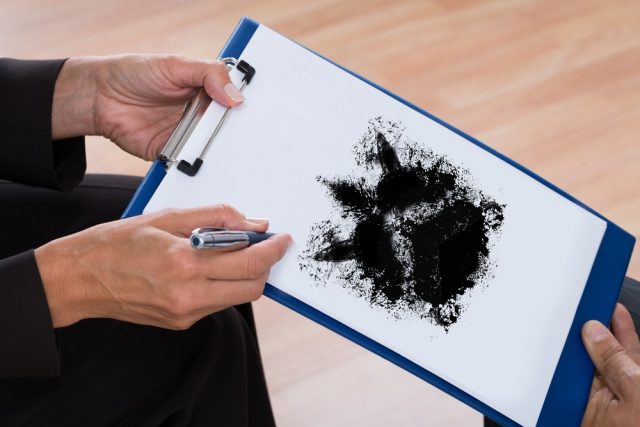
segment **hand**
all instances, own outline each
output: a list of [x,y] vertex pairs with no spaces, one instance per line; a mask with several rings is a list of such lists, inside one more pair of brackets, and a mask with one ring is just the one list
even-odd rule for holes
[[240,230],[265,231],[269,226],[265,221],[249,220],[230,206],[218,205],[212,207],[183,210],[171,210],[102,224],[51,242],[39,248],[35,252],[54,326],[59,327],[70,325],[82,319],[101,317],[173,329],[186,329],[202,317],[230,306],[255,300],[261,296],[271,267],[283,256],[291,241],[290,235],[277,234],[259,243],[235,252],[218,252],[191,248],[188,237],[192,229],[205,225],[217,226]]
[[618,303],[612,318],[613,335],[604,325],[596,321],[590,321],[585,324],[582,330],[582,335],[585,346],[597,370],[592,386],[589,400],[582,423],[582,427],[593,426],[603,427],[612,426],[637,426],[640,422],[640,342],[631,317],[626,308]]
[[168,139],[181,117],[185,102],[203,86],[211,98],[225,106],[234,106],[243,101],[242,95],[230,81],[225,65],[219,62],[198,60],[179,56],[139,55],[123,55],[123,56],[71,58],[65,62],[55,84],[52,117],[52,139],[84,135],[101,135],[110,139],[125,151],[147,160],[154,159]]

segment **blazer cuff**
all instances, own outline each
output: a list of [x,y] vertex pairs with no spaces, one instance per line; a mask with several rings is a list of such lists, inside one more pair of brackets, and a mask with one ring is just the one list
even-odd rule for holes
[[3,58],[0,62],[0,172],[1,178],[25,184],[67,191],[72,189],[82,180],[86,167],[84,137],[71,138],[55,141],[51,141],[52,104],[56,80],[65,60],[22,60]]
[[29,250],[20,254],[0,260],[0,275],[3,279],[0,283],[0,378],[56,376],[60,375],[60,358],[54,330],[46,297],[33,250]]

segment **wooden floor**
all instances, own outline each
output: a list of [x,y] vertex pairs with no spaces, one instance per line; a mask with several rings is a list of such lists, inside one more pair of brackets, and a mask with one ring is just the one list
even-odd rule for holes
[[[180,1],[158,0],[26,0],[14,1],[0,0],[0,55],[30,58],[43,58],[129,52],[171,52],[214,58],[241,15],[248,15],[392,90],[489,144],[560,186],[637,236],[640,231],[640,4],[635,0],[492,1],[290,0],[200,0]],[[368,426],[481,425],[481,416],[438,391],[333,334],[265,299],[256,304],[262,350],[277,421],[281,426]],[[88,139],[88,171],[143,174],[149,165],[120,152],[104,139]],[[640,257],[637,250],[628,274],[640,278]]]

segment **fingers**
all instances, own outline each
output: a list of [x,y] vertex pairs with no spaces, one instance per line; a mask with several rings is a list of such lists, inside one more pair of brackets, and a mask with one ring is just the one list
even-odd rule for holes
[[225,106],[230,107],[235,106],[244,101],[244,97],[240,91],[230,80],[226,65],[219,62],[214,64],[215,68],[211,67],[204,77],[204,85],[205,90],[210,97],[217,102]]
[[186,236],[195,228],[209,226],[256,231],[267,231],[269,221],[258,218],[247,218],[235,209],[227,205],[218,205],[209,207],[180,210],[169,210],[137,218],[130,221],[146,222],[148,227],[171,242],[158,245],[167,250],[161,268],[155,268],[152,272],[155,279],[149,281],[158,285],[152,305],[160,310],[154,324],[161,324],[174,329],[186,329],[201,317],[229,306],[255,300],[261,296],[271,267],[283,257],[292,240],[288,234],[278,234],[249,247],[233,252],[223,252],[192,249]]
[[604,387],[604,385],[600,376],[595,374],[592,384],[589,397],[591,398]]
[[213,279],[233,280],[252,279],[259,277],[267,271],[277,262],[282,258],[293,240],[286,234],[277,234],[261,242],[239,251],[231,252],[216,252],[205,250],[201,250],[195,251],[195,256],[197,256],[199,265],[203,268],[203,275],[208,278]]
[[[162,310],[159,322],[172,329],[185,329],[204,316],[227,307],[257,300],[262,294],[272,265],[282,258],[292,239],[287,235],[274,235],[268,239],[243,250],[227,253],[218,253],[211,251],[200,251],[190,248],[183,248],[174,257],[173,269],[178,274],[170,276],[169,286],[154,304]],[[222,270],[211,271],[212,277],[207,277],[201,273],[213,266]],[[236,255],[237,259],[229,260],[228,255]],[[216,263],[220,257],[224,262]],[[169,264],[168,269],[173,268]]]
[[185,57],[173,57],[172,72],[174,83],[186,87],[204,87],[208,95],[217,102],[225,106],[230,107],[237,105],[242,102],[244,98],[240,91],[234,86],[229,77],[226,65],[220,62],[203,61]]
[[640,364],[640,341],[632,319],[630,314],[626,308],[622,304],[618,303],[616,306],[611,322],[611,324],[614,335],[625,349],[629,355],[635,362]]
[[619,398],[632,397],[640,382],[640,368],[627,353],[623,347],[608,329],[598,321],[589,321],[583,326],[582,333],[582,337],[587,351],[599,373],[601,373],[608,387]]
[[173,292],[163,305],[165,316],[161,317],[161,322],[172,329],[186,329],[205,316],[228,307],[257,300],[263,293],[269,272],[267,271],[255,279],[238,281],[219,281],[203,280],[191,284],[187,287],[181,286],[175,286]]
[[164,210],[153,215],[150,220],[156,227],[168,232],[185,237],[189,235],[193,229],[208,226],[239,230],[243,230],[260,232],[264,232],[269,228],[268,220],[263,218],[248,218],[231,206],[224,204],[211,206],[180,210]]
[[199,290],[201,298],[199,301],[203,311],[207,311],[207,307],[211,306],[215,307],[221,303],[227,306],[237,305],[253,301],[255,301],[262,296],[269,274],[269,269],[255,279],[249,280],[219,281],[210,281],[201,285]]

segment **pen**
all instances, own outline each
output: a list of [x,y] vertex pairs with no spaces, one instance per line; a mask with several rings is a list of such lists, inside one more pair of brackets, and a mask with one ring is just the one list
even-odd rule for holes
[[209,249],[227,251],[231,251],[241,249],[260,242],[270,237],[274,233],[264,233],[248,231],[239,231],[229,230],[219,227],[201,227],[192,231],[190,239],[192,248],[201,249]]

